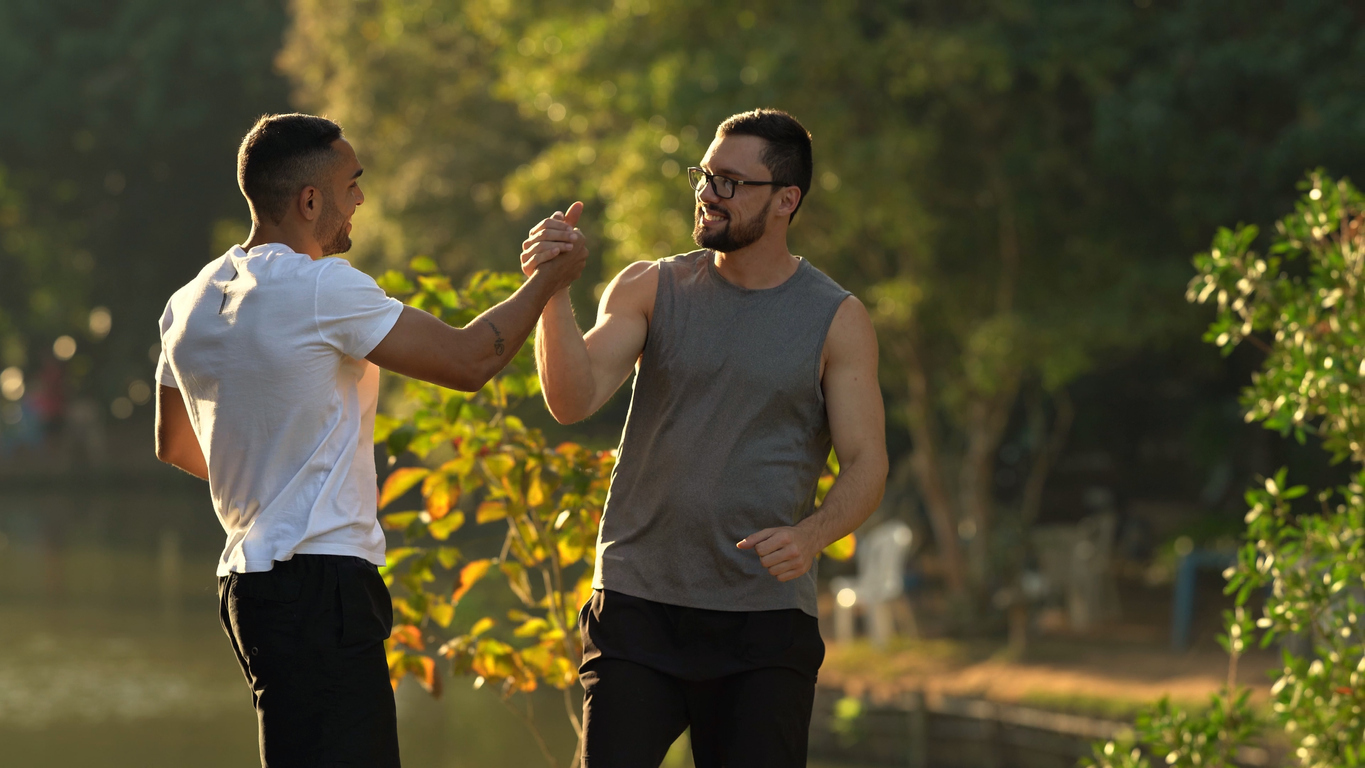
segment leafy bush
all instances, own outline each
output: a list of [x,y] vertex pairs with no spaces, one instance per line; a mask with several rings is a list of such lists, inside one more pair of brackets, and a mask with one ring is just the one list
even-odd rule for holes
[[[1246,641],[1259,633],[1261,646],[1283,641],[1284,664],[1273,687],[1272,717],[1290,741],[1300,765],[1319,768],[1365,765],[1365,685],[1365,647],[1361,641],[1362,600],[1365,596],[1365,417],[1365,285],[1365,199],[1347,180],[1335,181],[1320,171],[1309,174],[1294,212],[1280,221],[1267,256],[1251,250],[1258,234],[1255,226],[1217,232],[1211,250],[1194,258],[1198,273],[1187,292],[1190,301],[1215,304],[1219,313],[1205,337],[1226,353],[1248,340],[1267,354],[1242,396],[1247,418],[1304,442],[1313,434],[1335,462],[1350,461],[1358,470],[1346,487],[1320,490],[1315,505],[1305,504],[1308,487],[1287,485],[1285,469],[1247,492],[1247,531],[1237,564],[1225,573],[1238,608],[1228,616],[1224,645],[1230,652],[1229,686],[1204,716],[1190,716],[1164,700],[1139,718],[1135,741],[1172,765],[1230,766],[1236,754],[1258,731],[1246,705],[1247,691],[1236,688],[1236,663]],[[1148,765],[1135,744],[1113,741],[1098,746],[1090,765],[1107,767]],[[1268,593],[1260,616],[1253,619],[1246,606],[1256,593]]]

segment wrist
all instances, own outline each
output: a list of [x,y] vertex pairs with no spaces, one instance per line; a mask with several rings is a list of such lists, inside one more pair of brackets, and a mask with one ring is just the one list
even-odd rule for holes
[[808,517],[794,526],[795,530],[803,536],[811,546],[812,549],[819,550],[823,550],[830,542],[824,542],[825,534],[821,527],[813,521],[813,517]]

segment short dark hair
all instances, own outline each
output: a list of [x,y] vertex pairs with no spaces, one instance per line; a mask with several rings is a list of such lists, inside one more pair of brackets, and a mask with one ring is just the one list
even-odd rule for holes
[[775,181],[800,188],[801,197],[789,220],[793,220],[811,186],[813,167],[811,135],[797,119],[781,109],[761,108],[730,116],[717,129],[717,136],[746,135],[760,137],[768,142],[760,157]]
[[256,214],[268,216],[276,225],[282,221],[295,195],[306,186],[321,186],[323,173],[336,157],[331,145],[343,136],[339,124],[322,117],[295,113],[264,115],[254,124],[241,143],[238,154],[238,184]]

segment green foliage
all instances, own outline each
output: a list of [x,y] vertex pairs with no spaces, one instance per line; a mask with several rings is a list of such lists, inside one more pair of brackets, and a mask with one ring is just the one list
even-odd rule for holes
[[1220,230],[1210,251],[1195,257],[1201,276],[1192,281],[1187,296],[1201,303],[1215,301],[1220,314],[1205,336],[1227,353],[1252,334],[1263,333],[1274,336],[1267,360],[1244,395],[1248,421],[1258,420],[1286,435],[1292,432],[1302,443],[1307,433],[1317,433],[1336,462],[1348,457],[1357,463],[1365,461],[1365,359],[1365,297],[1362,293],[1362,227],[1365,223],[1365,197],[1347,181],[1335,182],[1317,170],[1300,185],[1304,192],[1293,213],[1277,223],[1275,240],[1265,257],[1250,250],[1258,232],[1254,226]]
[[[396,593],[394,601],[398,623],[390,643],[390,668],[395,684],[406,674],[416,674],[427,689],[438,691],[440,676],[433,659],[449,659],[456,674],[474,673],[506,694],[534,691],[541,682],[562,689],[575,684],[580,648],[575,616],[591,590],[591,560],[614,457],[569,443],[549,447],[542,434],[508,412],[519,402],[540,392],[530,348],[525,346],[503,372],[475,394],[459,393],[414,380],[404,382],[404,404],[413,410],[407,417],[377,416],[375,437],[394,457],[412,453],[425,465],[399,468],[390,473],[380,493],[380,508],[389,509],[413,489],[420,489],[421,510],[385,512],[380,520],[386,529],[403,531],[405,545],[391,550],[384,575]],[[413,259],[414,279],[393,271],[379,278],[389,291],[406,295],[405,302],[457,325],[465,325],[483,309],[508,297],[521,283],[520,275],[476,273],[458,291],[446,277],[433,274],[431,259]],[[478,616],[463,633],[447,636],[461,601],[477,582],[497,571],[523,606],[504,617]],[[506,531],[500,555],[490,559],[469,559],[446,541],[465,524],[502,526]]]
[[[212,257],[211,233],[216,223],[227,219],[243,231],[250,218],[235,181],[235,150],[255,116],[287,107],[284,83],[271,69],[286,19],[284,4],[273,0],[230,0],[189,4],[175,0],[8,0],[0,5],[0,174],[0,312],[0,345],[33,376],[58,335],[71,334],[78,342],[78,354],[65,368],[67,394],[102,399],[124,394],[131,379],[151,380],[153,363],[147,351],[157,339],[156,321],[172,291],[191,278]],[[106,306],[113,319],[108,338],[89,332],[87,317],[92,306]]]
[[1233,768],[1239,748],[1245,746],[1256,732],[1258,721],[1248,702],[1250,691],[1244,689],[1232,695],[1226,692],[1212,695],[1207,709],[1193,714],[1164,698],[1137,717],[1134,732],[1094,746],[1094,755],[1080,764],[1089,768],[1150,768],[1151,762],[1137,745],[1141,744],[1163,764],[1180,768]]
[[[393,0],[382,3],[300,1],[284,61],[307,105],[341,118],[367,160],[372,210],[380,209],[384,253],[438,252],[446,269],[499,263],[534,210],[586,200],[583,227],[601,246],[603,279],[627,263],[690,249],[693,203],[682,170],[698,161],[723,118],[762,105],[795,113],[815,135],[815,180],[792,233],[792,246],[865,300],[879,329],[889,417],[913,433],[914,467],[951,585],[967,573],[956,554],[958,522],[973,521],[977,581],[996,579],[991,532],[1023,529],[994,517],[1035,503],[1042,477],[1017,484],[1005,505],[998,505],[989,479],[1021,392],[1043,403],[1106,357],[1186,334],[1200,322],[1176,298],[1187,273],[1181,259],[1220,220],[1268,221],[1283,198],[1276,196],[1306,165],[1360,160],[1357,138],[1333,126],[1357,125],[1365,104],[1355,86],[1364,50],[1353,43],[1361,20],[1330,0],[1144,4],[1024,0],[873,2],[758,0],[740,8],[682,0],[598,0],[571,5],[497,0]],[[1040,475],[1050,466],[1048,423],[1021,436]]]
[[[1365,198],[1349,183],[1315,171],[1300,186],[1303,193],[1293,212],[1279,222],[1267,256],[1252,250],[1258,232],[1252,227],[1219,230],[1209,251],[1195,256],[1196,275],[1186,292],[1189,301],[1214,304],[1218,314],[1205,337],[1226,353],[1248,339],[1266,351],[1265,360],[1242,395],[1248,419],[1304,441],[1312,433],[1334,460],[1365,464],[1361,433],[1362,378],[1365,374],[1365,305],[1359,300],[1365,269]],[[1231,658],[1229,686],[1233,686],[1236,662],[1247,641],[1259,633],[1261,645],[1284,642],[1284,664],[1273,686],[1272,714],[1292,744],[1300,765],[1316,768],[1365,765],[1365,687],[1365,649],[1361,616],[1365,611],[1365,469],[1360,469],[1346,487],[1318,491],[1316,508],[1302,504],[1311,489],[1288,485],[1286,469],[1247,491],[1246,536],[1237,563],[1225,573],[1238,608],[1226,617],[1227,633],[1221,639]],[[1168,763],[1182,765],[1225,765],[1256,731],[1242,692],[1227,692],[1221,721],[1214,706],[1204,718],[1192,716],[1163,701],[1139,719],[1138,738],[1150,751],[1169,754],[1183,743],[1189,748]],[[1122,750],[1112,742],[1097,749],[1096,766],[1139,765],[1139,757],[1118,755]],[[1256,594],[1267,594],[1261,616],[1253,618],[1245,607]]]

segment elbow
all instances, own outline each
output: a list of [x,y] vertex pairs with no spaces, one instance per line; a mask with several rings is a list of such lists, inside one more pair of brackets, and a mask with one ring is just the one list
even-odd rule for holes
[[569,425],[586,419],[591,413],[588,403],[578,403],[558,392],[552,387],[546,387],[542,378],[542,390],[547,409],[555,420],[562,425]]
[[587,416],[567,410],[563,406],[557,407],[551,404],[547,398],[547,409],[555,420],[562,425],[569,425],[583,420]]
[[499,373],[503,366],[481,362],[460,367],[450,372],[440,384],[450,389],[468,393],[474,393],[480,391]]

